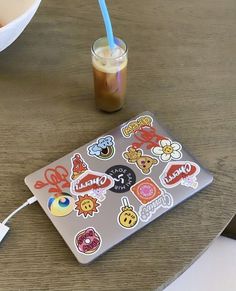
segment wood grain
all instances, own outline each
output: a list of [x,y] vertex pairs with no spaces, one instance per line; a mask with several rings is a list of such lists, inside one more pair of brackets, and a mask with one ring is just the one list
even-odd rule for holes
[[116,35],[125,39],[129,46],[129,85],[126,106],[120,111],[111,115],[96,111],[94,103],[90,57],[90,44],[105,33],[96,1],[49,0],[43,2],[36,16],[19,39],[0,55],[0,165],[0,187],[1,199],[0,214],[1,220],[13,209],[25,201],[31,194],[23,182],[25,176],[144,110],[154,111],[158,117],[171,131],[214,175],[214,184],[133,236],[88,266],[79,265],[39,206],[35,205],[21,212],[11,223],[11,233],[1,245],[0,256],[0,290],[147,290],[162,289],[191,264],[223,229],[236,212],[235,186],[236,102],[236,62],[235,58],[236,44],[236,6],[234,0],[198,0],[157,0],[130,0],[108,1]]

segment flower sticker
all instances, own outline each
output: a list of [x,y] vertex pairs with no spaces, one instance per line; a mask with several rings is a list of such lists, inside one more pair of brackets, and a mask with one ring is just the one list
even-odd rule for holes
[[167,162],[171,160],[178,160],[182,158],[182,151],[181,153],[182,146],[177,142],[173,142],[170,140],[166,140],[166,139],[160,141],[160,146],[157,146],[152,149],[152,153],[157,156],[159,156],[160,160],[163,162]]

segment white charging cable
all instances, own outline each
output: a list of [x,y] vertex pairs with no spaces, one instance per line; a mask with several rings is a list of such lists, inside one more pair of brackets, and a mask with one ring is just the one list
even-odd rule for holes
[[0,224],[0,243],[6,235],[10,229],[6,224],[12,217],[22,209],[25,207],[34,203],[37,201],[37,198],[33,196],[33,197],[30,198],[23,204],[15,210],[1,223]]

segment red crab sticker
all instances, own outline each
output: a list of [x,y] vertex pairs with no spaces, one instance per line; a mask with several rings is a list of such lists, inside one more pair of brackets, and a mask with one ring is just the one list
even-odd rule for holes
[[196,177],[199,173],[200,172],[200,168],[196,163],[189,161],[181,161],[179,162],[170,162],[168,163],[160,177],[160,180],[163,186],[167,188],[172,188],[179,185],[180,184],[187,187],[191,187],[195,189],[198,187],[198,183]]
[[95,190],[100,189],[105,193],[106,191],[114,186],[114,181],[112,177],[104,173],[101,173],[88,170],[78,178],[74,181],[72,182],[71,187],[71,192],[76,195],[92,192]]

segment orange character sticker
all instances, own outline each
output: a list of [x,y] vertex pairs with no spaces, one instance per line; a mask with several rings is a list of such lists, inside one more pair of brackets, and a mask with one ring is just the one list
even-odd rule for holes
[[142,204],[146,204],[151,201],[153,200],[161,194],[161,190],[151,178],[145,178],[137,183],[133,186],[131,187],[131,191],[135,196]]
[[79,196],[78,200],[75,202],[76,206],[75,210],[77,210],[77,216],[83,215],[85,217],[83,218],[87,218],[89,216],[93,217],[94,215],[94,213],[98,213],[99,212],[97,208],[100,206],[100,203],[98,203],[96,198],[93,197],[86,194],[86,195],[83,196]]

